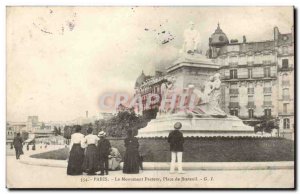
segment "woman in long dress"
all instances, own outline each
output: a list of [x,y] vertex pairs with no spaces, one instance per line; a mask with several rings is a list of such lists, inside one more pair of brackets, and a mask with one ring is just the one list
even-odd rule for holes
[[86,145],[86,149],[85,154],[83,165],[83,171],[89,175],[95,175],[95,172],[97,172],[99,167],[97,148],[98,147],[96,147],[99,140],[99,138],[95,135],[92,134],[92,130],[90,127],[87,131],[87,134],[84,139],[84,144]]
[[69,175],[81,175],[82,173],[82,166],[84,158],[84,149],[81,147],[84,140],[84,136],[81,132],[81,126],[77,125],[75,129],[75,133],[71,135],[70,151],[69,156],[68,162],[67,173]]
[[125,140],[125,144],[126,150],[124,158],[124,162],[123,173],[130,174],[138,174],[139,172],[140,161],[139,150],[138,151],[139,147],[138,139],[132,135],[132,130],[129,130],[127,134],[127,138]]

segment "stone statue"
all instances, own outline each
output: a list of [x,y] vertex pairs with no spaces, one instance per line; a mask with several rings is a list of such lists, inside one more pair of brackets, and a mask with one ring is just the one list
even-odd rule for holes
[[210,77],[208,82],[205,85],[204,89],[200,90],[195,88],[193,92],[193,94],[197,96],[197,103],[196,101],[195,106],[191,111],[190,109],[190,114],[197,116],[204,117],[210,117],[208,116],[217,117],[225,117],[227,116],[225,112],[220,108],[220,99],[221,95],[220,91],[221,83],[220,79],[220,75],[221,74],[217,73],[215,75]]
[[161,106],[160,104],[159,110],[160,114],[165,113],[170,113],[172,107],[170,107],[170,103],[166,103],[165,100],[171,98],[174,92],[174,86],[176,79],[173,77],[169,77],[168,76],[167,81],[168,82],[162,83],[161,88]]
[[220,74],[218,73],[217,72],[214,76],[214,80],[212,85],[212,89],[210,94],[210,98],[209,102],[211,114],[213,116],[226,116],[226,114],[220,107],[221,90],[220,92],[221,85]]
[[198,31],[194,29],[195,25],[193,22],[190,22],[190,28],[186,29],[184,32],[184,40],[183,49],[182,49],[185,54],[188,53],[193,55],[197,49],[200,39],[200,35]]

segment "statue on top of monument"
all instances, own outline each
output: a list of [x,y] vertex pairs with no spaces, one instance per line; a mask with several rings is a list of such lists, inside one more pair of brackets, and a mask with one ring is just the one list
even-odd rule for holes
[[189,54],[193,55],[197,50],[200,40],[200,36],[199,32],[195,29],[195,25],[194,22],[190,22],[190,27],[184,31],[184,41],[182,50],[184,54]]

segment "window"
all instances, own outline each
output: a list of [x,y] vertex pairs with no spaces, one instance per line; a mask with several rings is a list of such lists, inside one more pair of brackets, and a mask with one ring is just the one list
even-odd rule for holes
[[254,63],[257,64],[262,64],[262,55],[260,54],[256,54],[254,60],[255,60]]
[[230,71],[230,79],[237,79],[237,69],[233,69],[231,70]]
[[283,106],[283,112],[286,113],[288,112],[288,106],[289,104],[288,103],[284,103]]
[[271,95],[264,95],[264,101],[271,101],[272,100]]
[[272,60],[272,55],[270,54],[266,54],[264,55],[263,56],[263,64],[271,64]]
[[265,83],[264,81],[264,90],[263,88],[264,93],[271,93],[272,92],[272,88],[271,85],[272,85],[270,81],[266,81]]
[[283,121],[283,128],[286,129],[290,129],[290,119],[288,118],[284,118]]
[[288,69],[289,67],[289,60],[287,59],[282,59],[282,69]]
[[271,77],[271,71],[270,67],[265,67],[264,70],[264,77]]
[[270,117],[271,115],[271,109],[266,109],[264,110],[264,114],[266,117]]
[[236,56],[230,56],[229,59],[229,64],[232,65],[237,65],[238,61],[238,57]]
[[249,118],[253,118],[254,116],[254,110],[253,109],[249,109],[248,112]]
[[231,85],[230,83],[230,89],[229,93],[232,94],[238,94],[239,93],[238,90],[238,85],[236,83],[232,83]]
[[248,78],[252,78],[252,69],[248,69]]
[[284,88],[282,93],[283,97],[283,100],[289,100],[289,88]]
[[264,106],[272,106],[272,99],[271,95],[264,95],[264,104],[263,102]]
[[236,96],[231,96],[230,98],[230,102],[238,102],[238,97]]
[[253,83],[248,83],[248,94],[254,94],[254,87]]
[[246,107],[250,108],[254,108],[255,106],[254,100],[254,96],[253,95],[249,95],[248,98],[248,106]]
[[252,65],[254,61],[254,59],[253,55],[251,55],[247,57],[247,63],[250,65]]
[[239,108],[239,105],[238,96],[230,96],[229,108]]
[[289,47],[285,46],[282,48],[283,54],[288,54],[288,48]]
[[254,96],[250,95],[248,97],[248,102],[254,102]]
[[236,109],[231,109],[230,111],[230,115],[237,116],[238,116],[238,110]]
[[244,56],[240,56],[239,60],[240,64],[245,65],[243,64],[247,64],[246,57],[247,56],[242,55]]
[[289,81],[288,74],[284,73],[286,74],[283,74],[282,79],[282,86],[289,86]]

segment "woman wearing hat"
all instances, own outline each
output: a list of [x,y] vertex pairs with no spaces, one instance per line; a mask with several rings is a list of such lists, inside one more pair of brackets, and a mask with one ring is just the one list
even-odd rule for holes
[[92,130],[90,127],[87,131],[87,135],[85,136],[84,143],[86,147],[86,150],[83,165],[83,171],[87,173],[89,175],[95,175],[95,173],[97,170],[99,165],[98,164],[98,157],[97,148],[96,146],[99,139],[97,136],[92,134]]
[[184,173],[182,169],[182,160],[183,146],[184,140],[182,132],[181,133],[180,129],[182,126],[183,125],[179,122],[176,122],[174,126],[174,130],[169,133],[168,140],[169,145],[170,143],[171,158],[171,162],[170,173],[174,173],[175,171],[175,165],[176,159],[177,157],[178,171],[180,173]]
[[132,130],[128,130],[127,133],[127,137],[125,140],[125,144],[126,150],[125,154],[124,159],[123,173],[130,174],[138,174],[139,172],[140,162],[139,149],[139,145],[138,140],[137,138],[133,136]]
[[81,146],[81,145],[84,141],[84,136],[81,132],[81,127],[82,126],[78,125],[76,126],[75,127],[75,134],[74,132],[71,136],[70,151],[68,162],[67,173],[69,175],[81,175],[82,173],[82,167],[84,156],[84,150]]
[[100,139],[98,143],[97,150],[98,150],[99,158],[99,163],[101,174],[99,175],[104,175],[104,169],[107,176],[108,174],[108,167],[109,169],[108,162],[108,157],[110,153],[111,145],[109,141],[105,138],[106,134],[104,131],[100,131],[102,132],[99,132],[98,136]]

